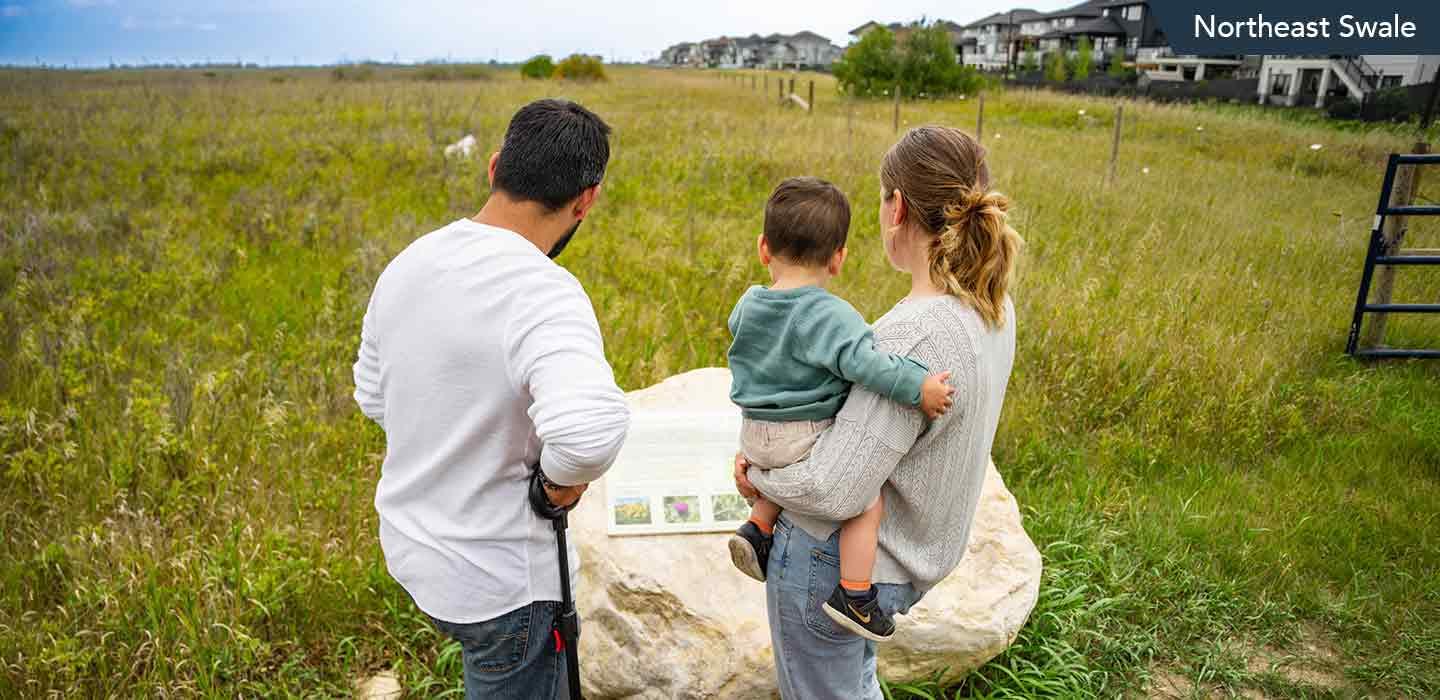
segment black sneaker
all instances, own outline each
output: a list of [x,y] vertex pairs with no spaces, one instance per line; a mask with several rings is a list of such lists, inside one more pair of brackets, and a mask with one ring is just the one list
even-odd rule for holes
[[746,521],[729,540],[729,548],[732,561],[739,570],[757,581],[764,582],[767,576],[768,560],[773,542],[773,536],[764,534],[755,523]]
[[850,597],[841,586],[837,585],[823,607],[824,612],[839,625],[852,632],[871,641],[880,642],[888,641],[894,633],[895,629],[894,617],[880,608],[877,595],[878,590],[873,584],[864,597]]

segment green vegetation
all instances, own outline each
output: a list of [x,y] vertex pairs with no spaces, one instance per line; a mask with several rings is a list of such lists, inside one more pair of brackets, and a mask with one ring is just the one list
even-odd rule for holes
[[1027,49],[1022,55],[1020,66],[1021,72],[1027,73],[1036,71],[1040,69],[1039,61],[1035,52],[1033,49]]
[[1107,70],[1108,75],[1115,78],[1125,78],[1132,70],[1125,65],[1126,58],[1125,53],[1125,48],[1121,45],[1117,45],[1110,55]]
[[1083,81],[1089,78],[1094,60],[1094,52],[1092,44],[1088,37],[1082,37],[1078,43],[1074,55],[1071,59],[1069,73],[1074,80]]
[[[445,160],[440,149],[467,132],[493,151],[514,109],[559,87],[499,72],[488,83],[424,82],[382,65],[371,82],[332,82],[328,70],[220,72],[0,72],[0,470],[0,697],[349,697],[354,678],[393,668],[414,698],[455,691],[460,677],[457,648],[441,640],[383,569],[372,502],[384,438],[352,405],[350,373],[362,311],[385,262],[419,235],[476,210],[485,196],[484,161]],[[1039,604],[1012,649],[967,678],[897,679],[895,697],[1440,696],[1440,363],[1356,364],[1341,353],[1385,156],[1414,138],[1393,128],[1349,132],[1238,109],[1127,102],[1118,182],[1104,184],[1115,102],[1017,89],[988,97],[985,130],[996,186],[1014,198],[1014,225],[1028,240],[1017,286],[1018,356],[993,454],[1046,561]],[[907,291],[879,250],[877,161],[895,138],[887,101],[820,99],[810,116],[702,72],[614,69],[611,82],[564,84],[564,95],[591,106],[615,127],[614,155],[601,201],[562,260],[591,293],[620,385],[634,390],[686,369],[724,364],[731,301],[764,278],[752,249],[767,192],[784,176],[815,173],[836,182],[853,200],[850,258],[834,289],[874,319]],[[903,103],[904,123],[975,124],[973,99]],[[1440,347],[1438,319],[1391,319],[1393,344]],[[1440,279],[1424,270],[1401,270],[1396,301],[1440,299]],[[1440,247],[1436,224],[1412,221],[1414,246]],[[1440,177],[1425,179],[1422,198],[1440,199]]]
[[1044,71],[1046,80],[1056,83],[1060,83],[1065,82],[1068,78],[1068,73],[1067,62],[1063,51],[1052,51],[1046,53],[1044,59],[1045,67]]
[[559,62],[556,66],[553,74],[555,78],[579,81],[602,81],[606,79],[605,69],[601,60],[597,57],[580,54],[572,54]]
[[948,31],[937,24],[924,25],[918,23],[906,31],[905,39],[897,45],[894,34],[884,27],[872,29],[847,50],[843,58],[834,66],[834,73],[843,91],[853,96],[873,96],[888,95],[898,83],[903,95],[927,97],[972,93],[982,88],[983,82],[975,69],[959,63]]
[[521,65],[520,72],[523,77],[531,79],[548,79],[555,73],[555,66],[552,59],[549,55],[542,54],[531,58]]

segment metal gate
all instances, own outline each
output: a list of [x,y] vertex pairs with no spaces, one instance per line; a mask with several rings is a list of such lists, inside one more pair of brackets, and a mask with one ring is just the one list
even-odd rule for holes
[[1397,349],[1384,347],[1358,348],[1364,315],[1368,313],[1440,313],[1440,304],[1391,304],[1388,299],[1373,304],[1368,300],[1376,266],[1423,266],[1440,265],[1440,249],[1422,250],[1399,250],[1396,242],[1403,239],[1403,228],[1391,240],[1385,233],[1387,218],[1392,217],[1440,216],[1440,205],[1392,205],[1392,195],[1396,185],[1397,171],[1400,166],[1419,166],[1440,164],[1440,154],[1390,154],[1368,248],[1346,348],[1347,354],[1362,358],[1423,358],[1440,359],[1440,350],[1416,349]]

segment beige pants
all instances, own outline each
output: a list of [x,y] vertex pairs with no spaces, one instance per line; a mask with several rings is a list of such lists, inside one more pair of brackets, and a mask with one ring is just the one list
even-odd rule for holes
[[746,418],[742,420],[740,442],[741,451],[750,465],[763,469],[778,469],[803,460],[808,456],[820,433],[833,424],[833,419],[814,421],[765,421]]

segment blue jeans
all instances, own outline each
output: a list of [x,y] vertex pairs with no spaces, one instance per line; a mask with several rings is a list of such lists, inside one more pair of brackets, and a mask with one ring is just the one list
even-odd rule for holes
[[[779,691],[784,700],[879,700],[883,698],[876,671],[876,645],[837,626],[821,609],[839,580],[838,530],[825,541],[818,540],[782,515],[774,527],[774,543],[768,563],[766,589],[768,614]],[[877,584],[880,607],[893,614],[906,612],[921,597],[910,584]]]
[[538,601],[486,621],[471,623],[453,623],[431,618],[438,629],[461,644],[466,700],[503,700],[560,699],[569,697],[568,682],[564,653],[557,651],[552,626],[560,608],[559,601]]

